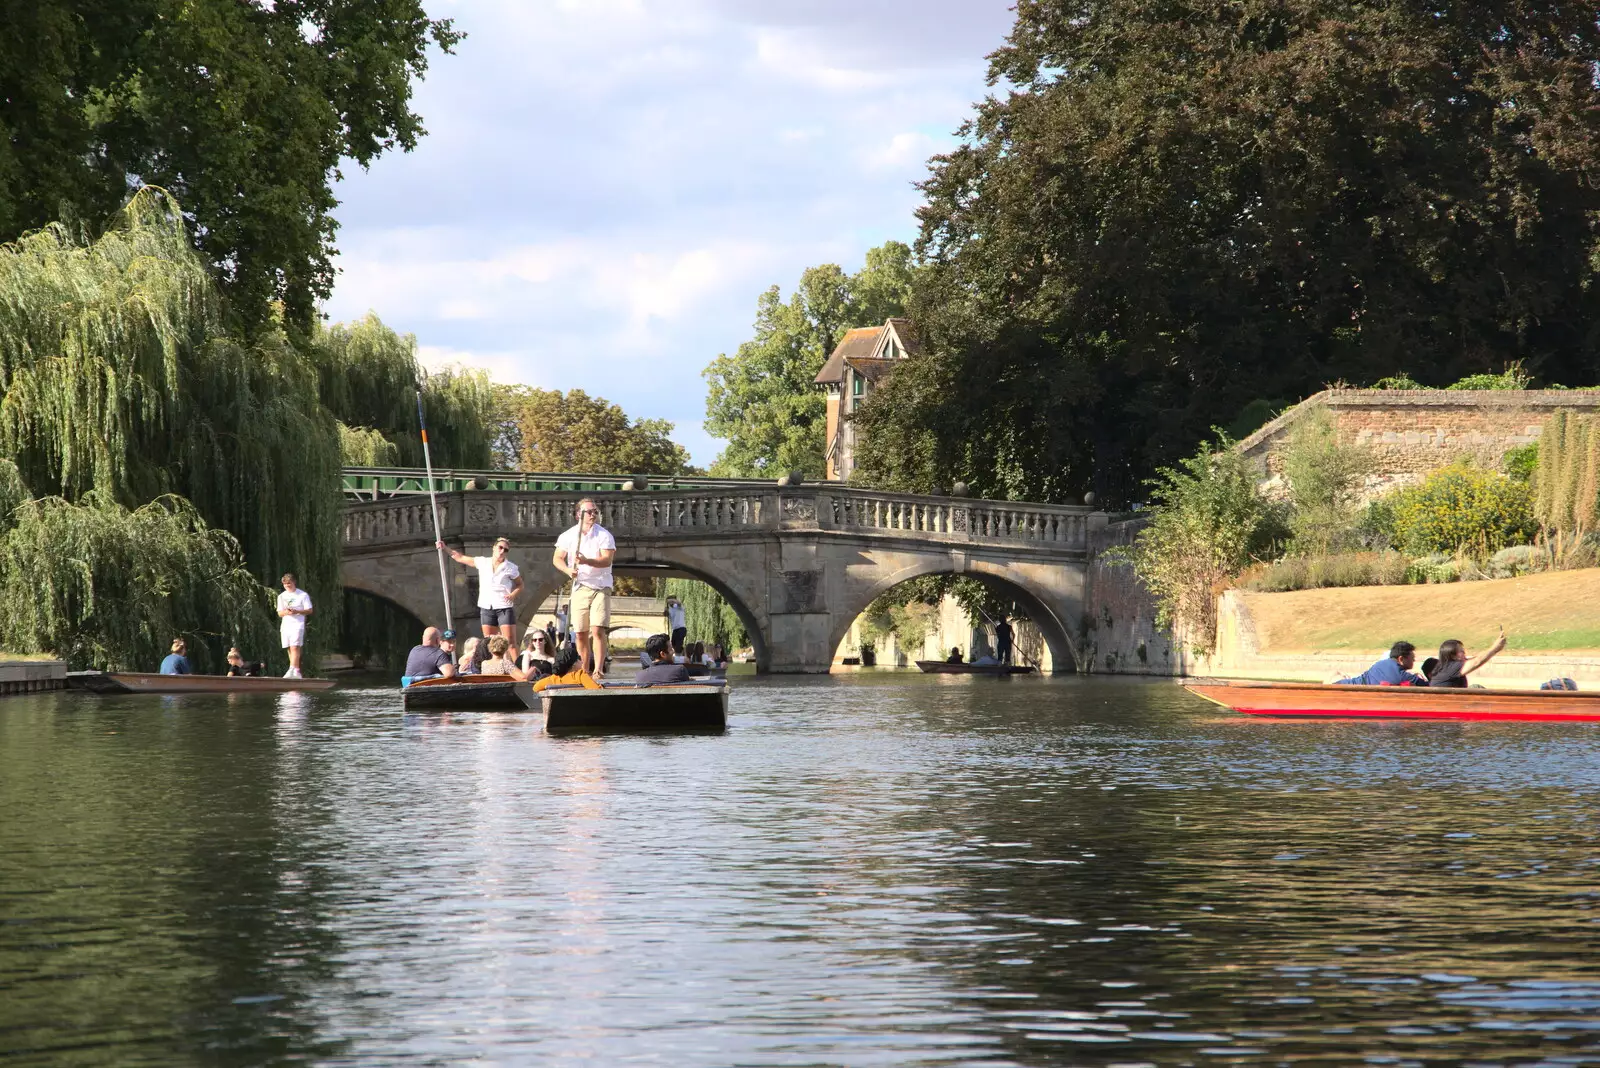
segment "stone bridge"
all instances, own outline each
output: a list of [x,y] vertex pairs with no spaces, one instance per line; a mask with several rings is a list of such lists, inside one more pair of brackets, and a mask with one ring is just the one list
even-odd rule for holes
[[[1081,663],[1077,644],[1092,529],[1105,526],[1107,516],[1087,508],[885,493],[836,483],[782,485],[769,481],[724,480],[671,488],[626,489],[580,476],[545,477],[537,489],[488,476],[438,480],[451,490],[438,495],[441,530],[446,542],[471,555],[487,555],[495,537],[509,536],[526,586],[518,612],[524,617],[567,581],[550,563],[555,537],[574,522],[577,501],[592,496],[618,543],[616,570],[625,574],[688,576],[711,584],[735,609],[752,638],[758,671],[781,673],[826,672],[852,621],[879,595],[904,581],[928,574],[968,574],[1002,586],[1025,606],[1044,636],[1055,671],[1072,671]],[[438,623],[444,614],[429,502],[419,479],[388,486],[354,484],[348,472],[343,535],[343,584],[384,598],[424,621]],[[470,570],[450,563],[455,627],[477,633],[476,609],[468,589]]]

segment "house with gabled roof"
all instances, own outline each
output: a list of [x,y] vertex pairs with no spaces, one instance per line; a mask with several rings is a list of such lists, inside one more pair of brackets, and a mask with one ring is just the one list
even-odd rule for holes
[[825,460],[827,480],[847,480],[854,469],[855,433],[852,416],[869,394],[902,361],[921,352],[921,343],[910,319],[893,316],[880,326],[851,329],[845,333],[814,380],[827,391]]

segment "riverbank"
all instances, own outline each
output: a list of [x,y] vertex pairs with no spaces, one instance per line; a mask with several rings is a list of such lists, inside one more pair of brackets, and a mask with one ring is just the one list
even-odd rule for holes
[[0,696],[65,689],[67,666],[64,661],[32,659],[0,659]]
[[1600,591],[1600,569],[1584,569],[1498,580],[1430,585],[1359,587],[1268,593],[1231,590],[1220,597],[1216,655],[1192,661],[1188,673],[1230,677],[1321,681],[1334,673],[1355,674],[1383,655],[1394,641],[1407,640],[1417,645],[1419,662],[1447,638],[1460,638],[1472,653],[1490,646],[1503,625],[1509,639],[1508,648],[1473,678],[1486,686],[1533,688],[1555,676],[1574,678],[1582,689],[1600,689]]

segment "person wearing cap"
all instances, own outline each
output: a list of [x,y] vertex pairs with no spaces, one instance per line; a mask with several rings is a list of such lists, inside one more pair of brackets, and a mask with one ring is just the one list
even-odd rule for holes
[[453,631],[441,632],[438,628],[429,626],[423,631],[421,643],[409,650],[404,675],[411,680],[441,676],[448,678],[456,676],[456,670],[451,654],[442,648],[445,633],[453,637]]
[[523,591],[523,583],[518,566],[509,560],[509,540],[504,537],[496,538],[490,557],[473,557],[449,548],[442,540],[435,542],[438,548],[447,552],[454,562],[476,568],[479,573],[479,597],[480,623],[484,639],[500,636],[512,644],[516,643],[515,603]]

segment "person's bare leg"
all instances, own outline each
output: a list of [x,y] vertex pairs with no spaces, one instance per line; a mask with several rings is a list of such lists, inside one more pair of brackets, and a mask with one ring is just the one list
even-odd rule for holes
[[297,645],[287,647],[287,651],[291,669],[299,671],[301,667],[301,659],[302,647]]
[[595,669],[592,673],[598,680],[604,672],[607,649],[608,633],[604,627],[595,627],[592,632],[594,645],[596,650],[595,663]]
[[580,659],[579,666],[586,668],[588,661],[590,641],[588,631],[576,631],[573,636]]

